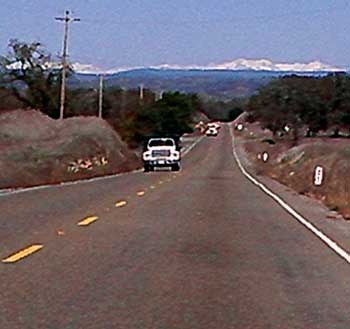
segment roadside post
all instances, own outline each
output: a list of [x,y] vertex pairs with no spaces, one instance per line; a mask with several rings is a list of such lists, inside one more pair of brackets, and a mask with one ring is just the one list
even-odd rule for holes
[[269,154],[267,152],[263,152],[262,157],[263,162],[267,162],[269,158]]
[[242,131],[244,127],[243,124],[239,123],[241,124],[238,124],[236,128],[237,128],[238,131]]
[[321,186],[323,182],[324,178],[324,169],[323,167],[318,165],[318,166],[315,167],[314,172],[314,185],[317,186]]

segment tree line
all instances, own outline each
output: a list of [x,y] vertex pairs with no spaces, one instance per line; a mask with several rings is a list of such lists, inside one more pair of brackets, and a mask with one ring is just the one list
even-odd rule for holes
[[[116,86],[105,86],[103,97],[103,116],[131,147],[139,145],[146,136],[160,134],[181,134],[192,131],[194,117],[199,113],[202,113],[212,120],[230,121],[242,112],[243,103],[241,101],[223,102],[210,99],[206,100],[194,94],[187,94],[176,92],[165,92],[159,100],[153,91],[145,89],[141,100],[138,90],[126,90]],[[9,42],[7,55],[0,57],[0,111],[15,109],[36,109],[55,119],[59,119],[59,107],[61,80],[61,70],[60,65],[54,63],[52,57],[41,43],[37,42],[27,43],[14,39]],[[82,116],[97,116],[98,108],[98,85],[94,88],[86,88],[72,87],[68,84],[66,90],[65,117]],[[73,69],[69,66],[68,75],[68,82],[73,73]]]
[[269,129],[275,135],[283,135],[288,129],[292,135],[294,140],[297,140],[300,133],[303,132],[306,137],[314,136],[322,132],[330,131],[330,135],[334,137],[339,137],[339,132],[343,130],[350,132],[350,78],[348,74],[342,73],[333,73],[326,76],[320,77],[308,77],[295,75],[282,77],[272,81],[267,85],[260,89],[257,94],[252,96],[246,106],[249,121],[259,121],[263,128]]

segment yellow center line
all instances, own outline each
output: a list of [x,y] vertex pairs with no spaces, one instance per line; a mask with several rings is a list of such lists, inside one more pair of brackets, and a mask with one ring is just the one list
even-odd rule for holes
[[98,219],[98,217],[96,216],[91,216],[89,217],[88,217],[77,223],[79,224],[76,225],[81,226],[87,226],[89,225]]
[[12,263],[17,262],[17,261],[34,253],[43,248],[43,245],[38,244],[34,244],[24,249],[19,251],[8,257],[2,260],[3,263]]
[[145,195],[145,191],[138,191],[137,194],[137,196],[141,196],[140,197]]
[[151,189],[155,189],[157,187],[153,185],[150,186]]
[[163,183],[164,182],[160,180],[158,183],[160,184],[158,185],[162,185]]
[[122,200],[120,201],[119,201],[115,203],[115,207],[123,207],[128,203],[126,201]]

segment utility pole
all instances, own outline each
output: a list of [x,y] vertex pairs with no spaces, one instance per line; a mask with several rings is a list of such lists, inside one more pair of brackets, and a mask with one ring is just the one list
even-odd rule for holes
[[64,41],[63,45],[62,64],[62,79],[61,84],[60,105],[60,114],[59,119],[62,120],[64,115],[65,95],[66,72],[68,66],[67,63],[67,53],[68,35],[68,31],[69,23],[71,22],[80,21],[79,17],[73,19],[69,17],[70,12],[67,10],[65,13],[64,17],[55,17],[55,20],[62,21],[64,22]]
[[142,83],[140,84],[139,95],[139,99],[141,103],[142,103],[142,102],[144,98],[144,84]]
[[100,74],[99,87],[99,108],[98,117],[101,118],[102,118],[103,99],[103,82],[104,78],[103,74]]
[[126,104],[126,96],[127,96],[126,94],[127,90],[125,90],[122,86],[121,93],[121,110],[124,111]]

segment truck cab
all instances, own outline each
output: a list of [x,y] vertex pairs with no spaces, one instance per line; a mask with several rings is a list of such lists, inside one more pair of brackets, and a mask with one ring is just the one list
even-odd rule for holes
[[166,167],[171,168],[172,171],[178,171],[180,168],[180,161],[181,157],[180,148],[176,139],[169,137],[161,137],[159,138],[151,138],[147,141],[145,149],[142,155],[142,158],[144,166],[144,171],[146,172],[154,170],[154,168],[159,167],[164,168]]

